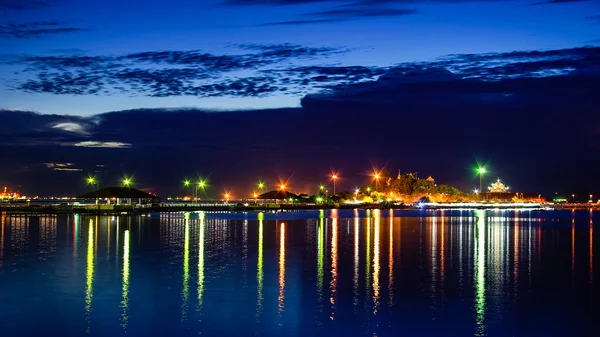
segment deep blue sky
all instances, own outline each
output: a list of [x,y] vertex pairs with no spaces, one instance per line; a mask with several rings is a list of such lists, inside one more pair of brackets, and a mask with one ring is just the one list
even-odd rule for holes
[[[296,176],[303,191],[316,183],[318,172],[345,166],[353,188],[371,162],[405,170],[420,170],[466,189],[475,186],[469,168],[476,159],[495,164],[495,172],[523,190],[585,189],[599,185],[597,180],[566,179],[561,166],[546,177],[525,178],[521,171],[545,169],[556,160],[573,163],[576,159],[553,152],[552,138],[563,134],[572,144],[559,141],[565,151],[576,147],[594,154],[598,128],[593,112],[600,105],[592,90],[599,78],[600,1],[536,1],[270,0],[138,1],[4,0],[0,5],[0,107],[3,118],[4,153],[1,183],[26,186],[30,193],[45,193],[53,188],[45,177],[57,182],[69,181],[101,164],[114,181],[123,171],[147,176],[141,186],[171,193],[176,183],[158,179],[166,175],[126,160],[179,151],[195,155],[186,161],[191,169],[161,167],[174,177],[221,172],[219,190],[226,188],[246,189],[255,176]],[[315,135],[348,138],[348,133],[363,130],[368,120],[374,122],[369,137],[381,145],[376,149],[354,138],[339,152],[339,141],[315,140]],[[446,165],[406,147],[424,142],[428,151],[442,151]],[[240,179],[231,167],[245,166],[252,178]],[[59,171],[48,163],[72,163],[73,171]],[[274,133],[294,141],[273,140],[255,133]],[[104,114],[108,112],[145,108],[142,113]],[[117,120],[128,129],[118,132],[108,127]],[[529,158],[522,167],[514,168],[515,157]],[[140,116],[152,116],[154,123],[140,123]],[[212,118],[202,113],[208,109],[221,111]],[[585,162],[576,168],[584,172],[594,163]],[[102,153],[102,161],[92,162],[89,157]],[[517,132],[531,135],[517,142]],[[262,163],[274,162],[265,174]],[[320,171],[307,162],[319,160]],[[414,118],[419,128],[403,122]],[[278,120],[288,123],[275,132]],[[65,190],[76,194],[79,187],[75,185]],[[214,136],[198,135],[208,128]],[[578,122],[567,126],[565,118]],[[256,122],[256,131],[246,128]]]

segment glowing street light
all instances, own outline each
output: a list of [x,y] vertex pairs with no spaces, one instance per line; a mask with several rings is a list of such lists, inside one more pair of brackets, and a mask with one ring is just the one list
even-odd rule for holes
[[93,176],[88,176],[88,178],[86,180],[88,185],[92,185],[92,187],[96,187],[96,189],[99,189],[99,185],[95,177]]
[[284,185],[286,184],[281,184],[280,186],[280,190],[283,191],[285,191],[286,186]]
[[227,203],[228,203],[230,198],[230,194],[229,193],[225,193],[224,196]]
[[131,187],[132,183],[132,179],[129,177],[125,177],[122,181],[122,186],[125,187]]
[[184,187],[189,187],[191,182],[189,182],[191,181],[187,179],[185,180],[184,181]]
[[380,191],[379,190],[378,183],[379,185],[379,180],[381,177],[380,173],[375,171],[373,176],[376,182],[376,191]]

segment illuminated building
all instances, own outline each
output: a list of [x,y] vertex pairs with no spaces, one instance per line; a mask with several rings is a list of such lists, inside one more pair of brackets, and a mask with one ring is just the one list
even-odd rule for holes
[[499,177],[496,182],[495,182],[489,187],[488,188],[491,194],[492,193],[507,193],[509,189],[509,187],[504,185],[500,180]]
[[12,200],[20,198],[20,196],[19,192],[9,192],[7,187],[5,186],[2,193],[0,193],[0,200]]

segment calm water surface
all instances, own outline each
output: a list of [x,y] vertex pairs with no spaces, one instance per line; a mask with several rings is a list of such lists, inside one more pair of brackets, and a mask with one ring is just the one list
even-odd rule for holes
[[164,213],[145,216],[22,216],[2,215],[0,233],[0,336],[120,336],[124,335],[167,336],[401,336],[600,336],[600,282],[593,250],[598,249],[597,212],[423,211],[333,211],[286,213]]

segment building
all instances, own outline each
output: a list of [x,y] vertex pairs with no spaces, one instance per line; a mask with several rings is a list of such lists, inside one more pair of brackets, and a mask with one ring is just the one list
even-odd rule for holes
[[96,204],[99,204],[101,200],[105,201],[107,205],[133,205],[133,200],[138,204],[148,203],[160,198],[156,196],[143,191],[128,187],[108,187],[84,194],[78,197],[78,199],[91,199],[96,201]]
[[498,178],[497,181],[490,185],[492,186],[488,187],[490,193],[508,193],[509,191],[509,187],[503,184],[500,180],[500,178]]
[[9,192],[7,187],[5,186],[2,193],[0,193],[0,201],[6,201],[18,199],[20,198],[20,196],[19,192]]

